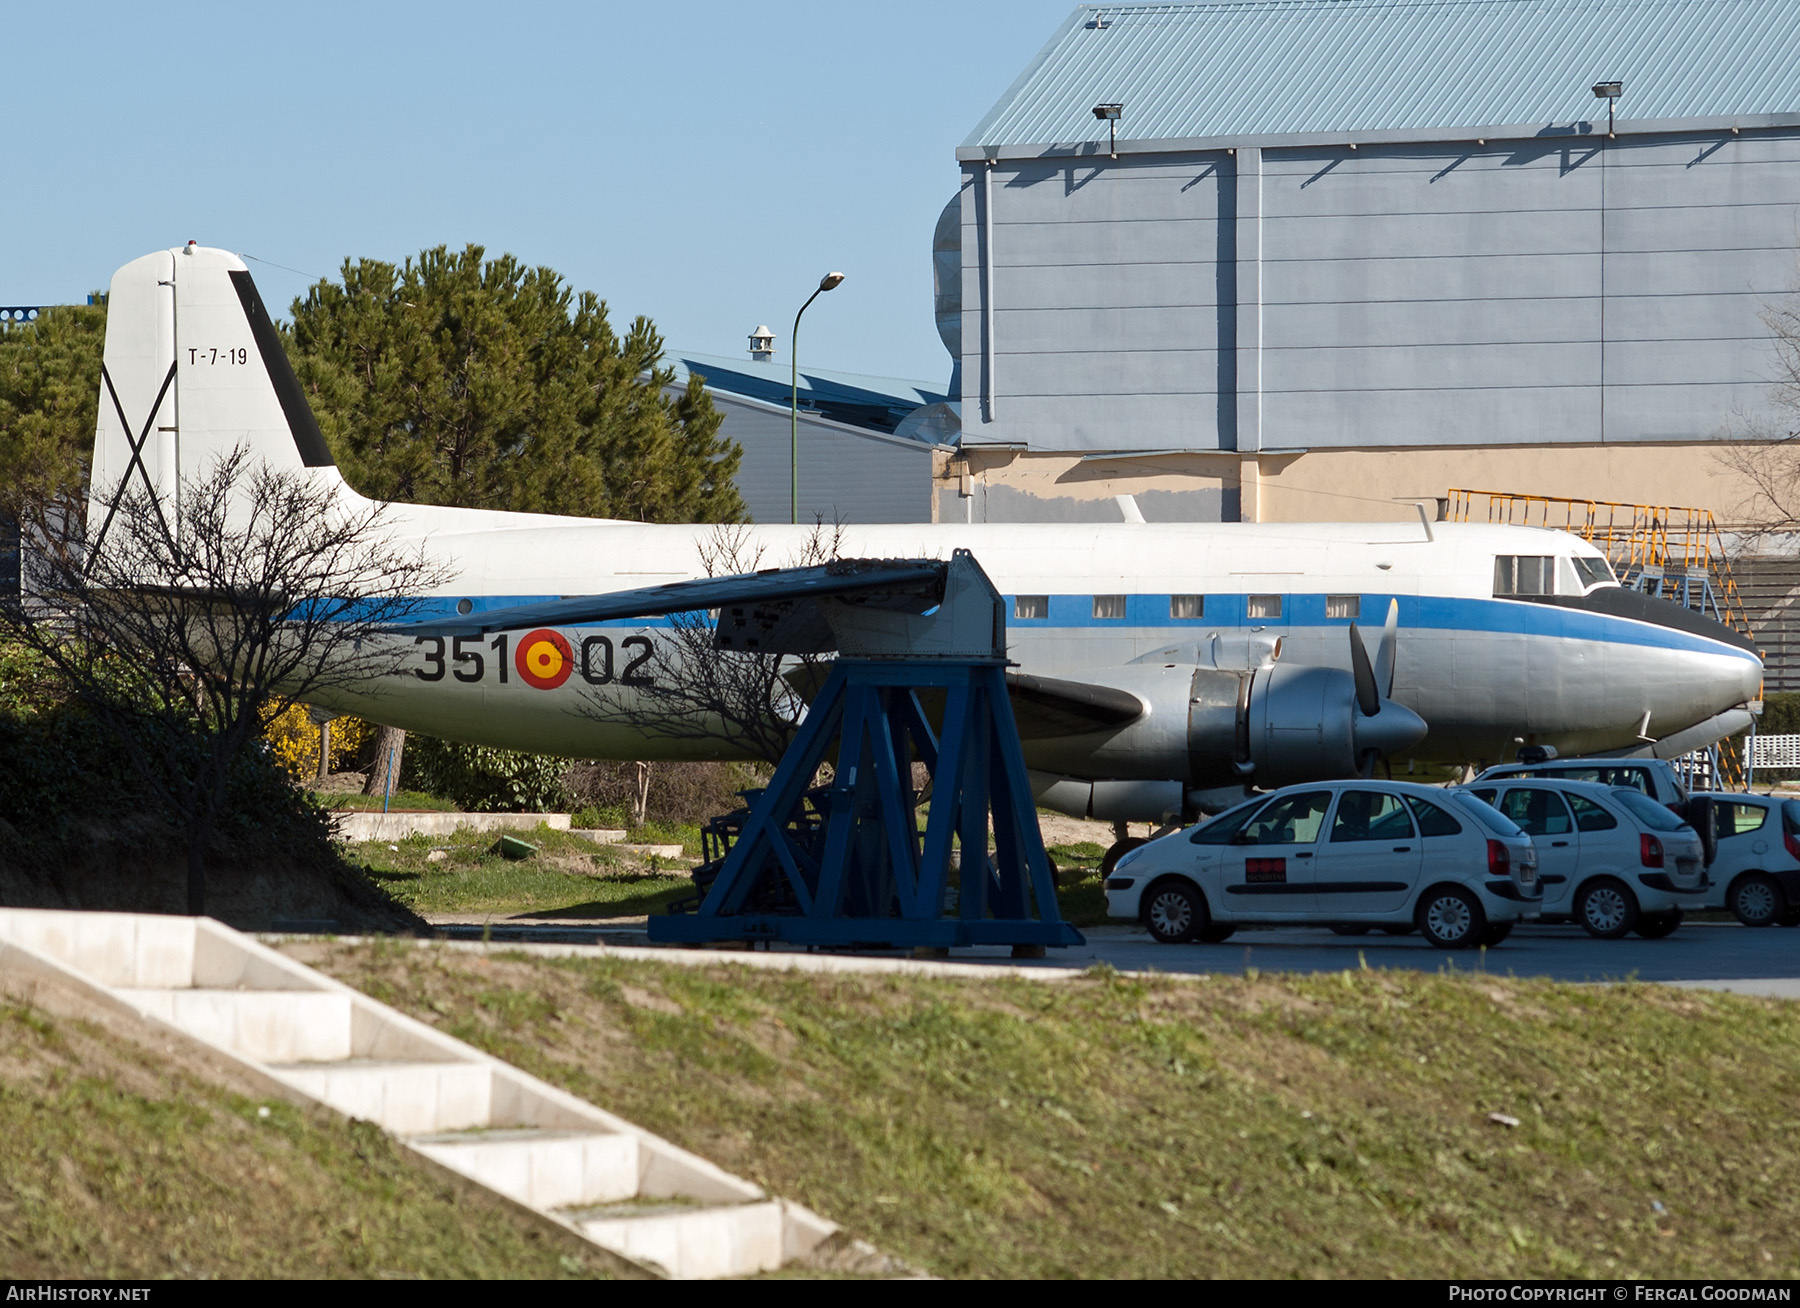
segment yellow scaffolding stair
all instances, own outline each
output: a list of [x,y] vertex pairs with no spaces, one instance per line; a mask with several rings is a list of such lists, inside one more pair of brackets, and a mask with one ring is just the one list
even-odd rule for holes
[[[1459,522],[1484,521],[1499,525],[1533,526],[1569,532],[1601,548],[1622,585],[1703,612],[1754,640],[1753,634],[1715,518],[1709,509],[1606,501],[1469,489],[1448,490],[1446,520]],[[1742,786],[1744,767],[1736,749],[1716,750],[1719,773],[1727,785]]]

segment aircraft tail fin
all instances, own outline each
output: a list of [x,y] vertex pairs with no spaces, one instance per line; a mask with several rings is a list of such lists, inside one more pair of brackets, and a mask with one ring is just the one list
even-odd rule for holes
[[348,493],[249,272],[237,255],[193,244],[147,255],[119,268],[111,283],[87,526],[90,549],[103,539],[120,494],[128,488],[151,493],[171,531],[180,531],[175,515],[180,485],[204,474],[217,459],[240,448],[261,464],[328,480]]

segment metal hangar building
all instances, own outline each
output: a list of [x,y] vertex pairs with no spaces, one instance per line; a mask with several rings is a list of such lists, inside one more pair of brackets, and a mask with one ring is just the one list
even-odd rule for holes
[[962,186],[937,229],[938,314],[961,399],[960,451],[941,458],[934,515],[941,520],[1119,519],[1114,494],[1134,492],[1151,520],[1342,520],[1408,516],[1455,486],[1704,506],[1731,520],[1747,490],[1717,459],[1719,446],[1789,430],[1772,397],[1778,364],[1764,312],[1794,291],[1800,227],[1800,8],[1790,0],[1235,0],[1219,3],[1079,7],[957,150]]

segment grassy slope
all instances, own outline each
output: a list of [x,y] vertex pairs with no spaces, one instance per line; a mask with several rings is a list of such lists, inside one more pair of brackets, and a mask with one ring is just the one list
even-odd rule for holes
[[0,1277],[563,1277],[596,1274],[597,1255],[576,1237],[540,1227],[497,1202],[453,1188],[403,1153],[376,1127],[307,1114],[280,1101],[260,1103],[183,1074],[140,1049],[87,1025],[0,1003]]
[[[1800,1273],[1800,1153],[1788,1145],[1800,1069],[1800,1007],[1637,985],[1610,989],[1396,972],[1129,982],[1101,973],[1064,983],[897,979],[465,954],[392,944],[296,946],[348,981],[842,1221],[855,1233],[928,1270],[949,1275],[1370,1276],[1768,1276]],[[1491,1111],[1520,1118],[1516,1130],[1489,1122]]]

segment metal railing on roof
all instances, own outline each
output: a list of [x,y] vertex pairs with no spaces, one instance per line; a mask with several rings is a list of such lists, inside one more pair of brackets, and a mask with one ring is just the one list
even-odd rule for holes
[[1748,637],[1754,637],[1714,515],[1707,509],[1453,488],[1448,493],[1448,520],[1540,527],[1570,532],[1602,549],[1622,585],[1707,614]]

